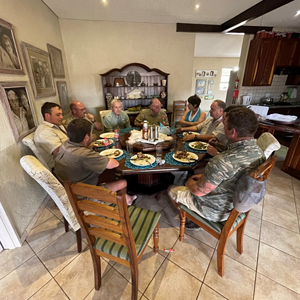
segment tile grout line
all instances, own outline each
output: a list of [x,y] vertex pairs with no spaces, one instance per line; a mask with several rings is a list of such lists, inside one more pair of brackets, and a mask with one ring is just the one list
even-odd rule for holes
[[297,204],[296,200],[295,189],[294,184],[292,179],[292,188],[294,196],[294,201],[296,209],[296,213],[297,217],[299,230],[300,230],[300,217],[298,213]]

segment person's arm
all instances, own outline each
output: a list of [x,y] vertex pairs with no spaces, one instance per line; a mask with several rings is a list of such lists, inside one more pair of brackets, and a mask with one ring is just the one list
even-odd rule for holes
[[109,117],[108,115],[107,115],[103,117],[103,125],[106,133],[107,132],[113,132],[113,128],[110,122]]
[[196,140],[207,142],[211,139],[217,138],[213,135],[204,135],[198,134],[200,135],[196,135]]
[[116,159],[110,158],[108,163],[106,169],[111,169],[115,168],[119,166],[119,163]]
[[125,122],[125,126],[124,124],[125,128],[127,128],[131,126],[129,117],[126,113]]
[[102,124],[95,120],[94,116],[92,114],[88,113],[86,115],[89,120],[94,124],[96,130],[101,131],[103,130]]
[[204,175],[202,174],[198,174],[200,175],[195,175],[190,177],[187,181],[185,185],[188,187],[191,193],[197,196],[203,196],[208,194],[216,188],[217,186],[210,183],[206,181]]
[[219,153],[217,149],[210,145],[207,147],[207,154],[212,155],[210,156],[214,156],[218,154]]
[[144,115],[142,111],[136,118],[134,121],[134,125],[137,127],[141,128],[143,127]]
[[187,127],[181,127],[176,129],[176,133],[181,133],[187,131],[192,131],[197,132],[200,130],[196,127],[198,126],[193,125],[195,126]]
[[54,151],[53,149],[52,155],[56,156],[58,154],[60,147],[61,146],[57,147]]
[[185,121],[185,118],[189,110],[187,110],[184,114],[180,120],[180,124],[183,126],[194,126],[199,124],[205,121],[206,119],[206,113],[205,113],[202,111],[198,119],[199,120],[197,120],[193,122]]

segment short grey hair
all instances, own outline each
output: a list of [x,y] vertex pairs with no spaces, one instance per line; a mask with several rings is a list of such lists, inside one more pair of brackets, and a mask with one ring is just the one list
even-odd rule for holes
[[118,99],[113,99],[111,102],[111,108],[115,105],[113,104],[120,103],[121,103],[122,110],[123,108],[123,103]]
[[218,99],[213,101],[213,102],[217,103],[218,107],[224,111],[226,108],[226,103],[223,101]]
[[154,99],[151,99],[149,107],[150,106],[152,105],[154,100],[158,100],[161,104],[162,107],[162,105],[161,101],[157,98],[152,98]]

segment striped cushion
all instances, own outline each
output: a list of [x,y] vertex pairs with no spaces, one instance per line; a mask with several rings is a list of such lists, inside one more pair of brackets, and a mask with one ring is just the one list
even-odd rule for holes
[[[147,210],[133,206],[128,206],[128,211],[134,239],[135,240],[137,256],[139,256],[154,230],[162,214],[156,212]],[[97,238],[95,242],[94,248],[122,259],[129,260],[128,252],[126,247],[122,245],[118,244],[102,238]]]
[[[180,208],[186,212],[202,223],[209,227],[213,230],[219,233],[221,233],[224,226],[226,222],[226,220],[221,222],[213,222],[201,217],[201,216],[186,207],[185,205],[181,204],[180,205],[179,204]],[[245,214],[243,213],[241,213],[236,219],[231,229],[232,230],[245,218]]]

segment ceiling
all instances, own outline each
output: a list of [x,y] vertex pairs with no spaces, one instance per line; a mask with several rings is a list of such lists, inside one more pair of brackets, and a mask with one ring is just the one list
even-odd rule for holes
[[[160,0],[106,0],[106,3],[101,0],[42,0],[59,18],[66,19],[91,20],[123,22],[152,23],[184,23],[207,24],[214,24],[218,25],[223,23],[234,17],[247,9],[260,2],[259,0]],[[300,0],[296,0],[248,23],[245,25],[269,26],[300,31],[300,15],[295,17],[296,12],[300,10]],[[194,7],[197,3],[201,6],[197,9]]]

